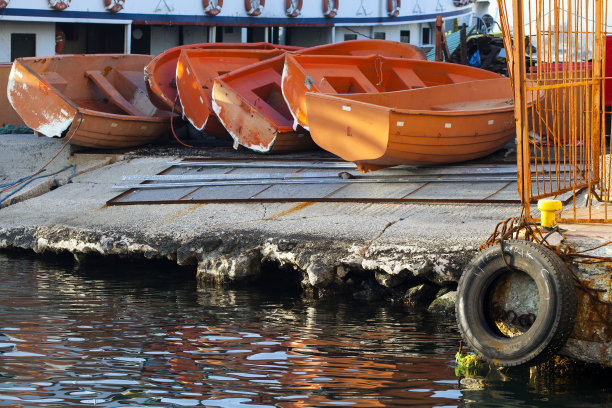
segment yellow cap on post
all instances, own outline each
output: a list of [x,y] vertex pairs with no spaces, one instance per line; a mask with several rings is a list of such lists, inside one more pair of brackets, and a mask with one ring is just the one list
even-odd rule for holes
[[562,202],[558,200],[542,199],[538,201],[538,208],[541,213],[541,226],[545,228],[552,228],[556,223],[555,212],[562,210]]

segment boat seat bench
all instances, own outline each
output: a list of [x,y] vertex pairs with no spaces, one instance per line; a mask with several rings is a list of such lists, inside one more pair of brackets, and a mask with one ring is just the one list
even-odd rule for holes
[[137,108],[121,95],[108,79],[103,75],[101,71],[93,70],[89,70],[84,73],[113,103],[128,114],[135,116],[146,116]]
[[56,72],[52,71],[47,71],[49,72],[44,72],[40,74],[43,79],[50,85],[57,89],[60,93],[64,92],[67,86],[68,86],[68,82],[60,75]]

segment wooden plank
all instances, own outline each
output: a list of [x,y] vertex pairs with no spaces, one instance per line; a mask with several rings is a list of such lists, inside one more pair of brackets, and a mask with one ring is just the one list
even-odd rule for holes
[[88,78],[92,80],[107,97],[117,106],[128,114],[135,116],[146,116],[141,111],[134,106],[117,91],[117,90],[100,71],[94,70],[87,70],[85,73]]

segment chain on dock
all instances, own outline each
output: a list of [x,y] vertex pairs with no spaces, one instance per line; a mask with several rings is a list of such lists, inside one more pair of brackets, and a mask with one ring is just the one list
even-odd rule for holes
[[[611,240],[595,247],[580,251],[576,251],[568,245],[563,246],[550,244],[547,240],[550,236],[556,232],[561,232],[558,225],[551,229],[544,229],[534,223],[527,222],[522,215],[519,219],[511,217],[504,221],[499,222],[495,227],[494,231],[485,243],[479,247],[479,251],[494,245],[499,245],[503,247],[504,241],[511,239],[522,239],[542,245],[548,248],[557,254],[568,267],[571,272],[577,288],[582,291],[594,302],[608,307],[612,307],[612,302],[602,300],[598,294],[606,290],[588,287],[582,279],[581,280],[572,266],[577,263],[586,264],[612,263],[612,257],[605,257],[592,255],[588,253],[612,244]],[[594,308],[596,313],[603,323],[609,320],[604,316],[598,308]],[[511,268],[504,256],[504,260],[509,269]],[[612,321],[607,324],[612,326]]]

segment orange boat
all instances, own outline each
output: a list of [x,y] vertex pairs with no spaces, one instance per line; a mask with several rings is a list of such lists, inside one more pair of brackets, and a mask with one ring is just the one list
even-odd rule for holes
[[380,56],[357,57],[306,55],[287,55],[282,80],[282,92],[294,119],[294,127],[296,123],[307,129],[309,128],[305,94],[310,91],[330,94],[390,92],[478,80],[502,78],[502,76],[485,70],[457,64],[381,57]]
[[184,115],[196,129],[211,133],[226,133],[225,129],[219,122],[212,109],[211,102],[212,87],[214,78],[242,67],[283,54],[285,51],[277,49],[266,50],[260,49],[251,50],[237,49],[219,49],[215,50],[197,49],[183,49],[180,54],[178,61],[176,73],[178,93]]
[[291,51],[301,49],[301,47],[280,45],[260,42],[258,43],[206,43],[192,44],[175,47],[167,50],[158,55],[144,68],[145,80],[149,97],[155,106],[159,108],[171,111],[173,108],[180,113],[181,105],[176,103],[177,93],[176,73],[178,61],[181,51],[193,49],[228,49],[265,50],[282,49],[280,50]]
[[97,148],[116,148],[131,147],[151,142],[169,130],[169,113],[157,111],[148,98],[142,73],[144,67],[153,57],[144,55],[106,54],[102,55],[61,55],[46,57],[19,58],[15,60],[9,78],[7,93],[10,103],[28,126],[43,135],[51,137],[67,137],[75,145]]
[[320,147],[346,160],[355,162],[360,170],[365,172],[398,165],[431,165],[458,162],[484,157],[501,148],[515,136],[513,96],[510,78],[494,79],[468,82],[403,91],[382,93],[331,95],[319,93],[306,93],[306,101],[309,112],[309,121],[312,138]]
[[[213,108],[220,121],[234,139],[235,143],[260,152],[296,150],[309,148],[313,146],[311,139],[305,131],[293,127],[293,118],[281,91],[281,85],[285,56],[283,55],[226,74],[215,79],[212,92]],[[423,58],[421,51],[415,47],[407,44],[381,40],[356,40],[319,46],[297,51],[298,54],[319,55],[369,55],[373,54],[406,58]]]

